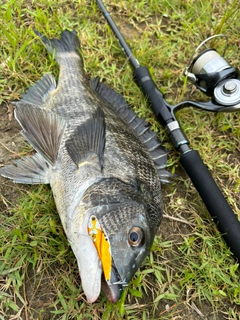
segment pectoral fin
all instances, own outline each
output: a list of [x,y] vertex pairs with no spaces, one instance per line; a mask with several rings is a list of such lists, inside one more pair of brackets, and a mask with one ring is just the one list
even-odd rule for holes
[[17,105],[15,109],[15,116],[18,121],[23,129],[21,133],[37,152],[39,152],[47,162],[53,166],[57,158],[60,145],[62,137],[65,127],[65,122],[62,118],[57,115],[53,113],[36,107],[25,105]]
[[79,166],[81,162],[85,160],[89,155],[94,155],[98,156],[101,169],[103,166],[103,159],[105,143],[105,120],[103,111],[99,107],[91,118],[84,123],[77,127],[74,133],[68,140],[66,143],[66,147],[68,152],[70,156],[77,166]]

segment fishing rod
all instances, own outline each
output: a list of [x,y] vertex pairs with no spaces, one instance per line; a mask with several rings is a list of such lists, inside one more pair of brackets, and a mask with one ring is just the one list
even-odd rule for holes
[[212,99],[206,102],[186,101],[181,102],[174,106],[168,104],[165,100],[162,93],[157,87],[151,76],[147,67],[141,65],[132,53],[130,49],[110,15],[101,0],[96,1],[107,22],[118,40],[121,47],[128,59],[133,70],[133,78],[142,91],[153,111],[158,121],[165,127],[169,137],[174,147],[180,154],[180,162],[197,190],[216,225],[223,238],[236,258],[240,263],[240,222],[223,195],[197,151],[191,148],[188,140],[175,116],[175,111],[186,106],[192,106],[214,112],[232,112],[240,110],[240,89],[239,70],[228,63],[216,50],[211,48],[204,50],[197,54],[207,42],[217,37],[225,37],[227,47],[227,38],[223,35],[216,35],[209,38],[202,42],[194,52],[185,70],[185,74],[190,81],[200,90]]

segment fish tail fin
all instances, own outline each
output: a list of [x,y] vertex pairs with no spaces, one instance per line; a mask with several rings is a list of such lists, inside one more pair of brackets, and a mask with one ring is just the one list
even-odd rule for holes
[[67,30],[64,30],[61,34],[61,35],[60,39],[50,39],[45,36],[41,33],[35,30],[35,34],[41,38],[41,40],[46,48],[50,53],[55,53],[55,59],[58,61],[61,56],[66,56],[67,53],[71,54],[72,59],[74,57],[81,58],[80,51],[80,42],[79,38],[78,38],[75,30],[71,31]]

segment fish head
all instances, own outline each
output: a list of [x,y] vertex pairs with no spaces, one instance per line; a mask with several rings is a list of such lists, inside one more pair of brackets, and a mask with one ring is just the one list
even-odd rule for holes
[[120,298],[122,290],[126,287],[149,252],[151,246],[153,241],[154,235],[151,229],[148,212],[145,206],[133,201],[129,201],[129,203],[121,204],[109,204],[101,207],[96,214],[91,216],[90,220],[93,219],[98,225],[95,231],[89,229],[89,234],[94,233],[93,241],[97,249],[102,265],[103,270],[101,288],[110,302],[115,302]]
[[139,192],[139,188],[116,179],[101,179],[86,189],[81,199],[81,205],[78,205],[77,212],[72,219],[70,223],[72,229],[71,234],[74,240],[70,243],[77,259],[81,278],[83,291],[87,297],[88,302],[94,302],[98,297],[101,290],[103,291],[110,302],[114,302],[118,301],[124,288],[128,285],[137,270],[149,252],[157,229],[161,220],[161,207],[155,207],[152,196],[142,197],[142,193]]

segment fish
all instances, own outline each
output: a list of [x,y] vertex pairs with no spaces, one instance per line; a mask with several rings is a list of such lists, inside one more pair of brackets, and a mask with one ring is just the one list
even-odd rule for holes
[[162,184],[169,182],[170,174],[167,169],[167,152],[145,120],[138,117],[122,96],[97,78],[88,79],[84,70],[80,41],[75,31],[63,30],[59,38],[49,39],[40,32],[34,31],[49,52],[54,55],[60,70],[57,82],[52,74],[47,73],[24,93],[19,100],[14,102],[14,115],[21,127],[21,134],[35,150],[35,154],[14,161],[0,169],[0,174],[16,183],[29,184],[50,184],[57,210],[67,239],[76,258],[80,276],[82,289],[89,304],[97,300],[102,289],[110,303],[118,301],[123,290],[129,283],[149,252],[161,222],[163,209],[162,192]]

